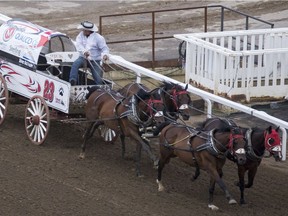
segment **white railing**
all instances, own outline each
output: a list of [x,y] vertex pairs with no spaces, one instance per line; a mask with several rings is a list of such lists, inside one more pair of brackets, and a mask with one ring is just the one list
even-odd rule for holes
[[[282,133],[282,145],[283,143],[282,154],[283,156],[282,161],[286,160],[286,146],[287,134],[286,129],[288,129],[288,122],[282,120],[274,117],[270,115],[265,112],[256,110],[252,108],[243,105],[221,97],[207,92],[192,86],[193,85],[188,85],[187,91],[191,93],[199,96],[204,99],[207,104],[207,117],[212,117],[212,101],[232,108],[238,110],[266,121],[271,123],[277,126],[280,126]],[[161,81],[167,81],[172,83],[176,83],[185,88],[186,84],[180,82],[150,70],[142,67],[126,60],[119,56],[114,55],[110,55],[109,58],[111,62],[117,65],[121,65],[121,66],[131,70],[137,75],[137,82],[141,82],[141,77],[142,75]]]
[[248,103],[253,98],[266,97],[282,99],[287,96],[288,90],[288,28],[279,28],[275,29],[248,30],[238,31],[212,32],[203,33],[181,34],[175,35],[173,37],[186,41],[186,56],[185,79],[187,83],[191,82],[211,90],[217,95],[224,94],[231,98],[236,97],[244,98]]

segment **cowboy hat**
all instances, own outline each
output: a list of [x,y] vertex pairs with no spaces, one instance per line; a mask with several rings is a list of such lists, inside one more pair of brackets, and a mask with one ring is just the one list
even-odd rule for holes
[[83,21],[85,22],[81,22],[78,26],[77,29],[86,30],[96,32],[98,31],[98,27],[94,24],[93,23],[88,21]]

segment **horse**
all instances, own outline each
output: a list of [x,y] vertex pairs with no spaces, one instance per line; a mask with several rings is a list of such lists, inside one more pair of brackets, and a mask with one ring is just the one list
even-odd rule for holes
[[168,163],[172,157],[177,157],[184,162],[191,166],[207,171],[210,175],[209,198],[208,207],[213,210],[218,210],[217,206],[213,204],[213,195],[216,182],[224,192],[230,204],[238,203],[231,195],[219,174],[223,167],[224,163],[220,163],[217,159],[219,157],[225,157],[225,152],[230,151],[235,156],[240,164],[245,163],[246,157],[244,149],[246,142],[243,136],[237,128],[229,127],[218,128],[207,132],[202,130],[196,129],[176,123],[167,125],[161,132],[159,139],[160,149],[160,155],[158,167],[158,175],[156,181],[158,185],[158,191],[163,191],[164,189],[161,181],[162,175],[162,171],[166,163]]
[[169,82],[164,82],[161,86],[164,96],[165,107],[167,107],[167,115],[172,119],[176,120],[179,118],[179,114],[181,115],[184,121],[189,120],[190,116],[190,106],[192,102],[189,92],[187,91],[188,85],[187,83],[184,89],[181,85]]
[[[244,193],[244,188],[248,188],[252,187],[257,171],[258,167],[260,164],[265,153],[265,151],[269,153],[269,156],[273,156],[275,159],[275,161],[280,161],[282,157],[281,152],[281,142],[279,132],[279,127],[273,129],[271,125],[265,129],[257,128],[258,127],[251,128],[247,128],[241,127],[242,133],[247,140],[247,146],[245,147],[246,157],[247,159],[245,164],[237,164],[238,168],[238,175],[239,181],[234,184],[239,186],[240,192],[240,204],[245,204]],[[236,124],[230,119],[224,119],[215,117],[207,120],[203,126],[206,130],[207,129],[222,127],[226,125]],[[248,182],[249,183],[245,184],[245,175],[248,171]]]
[[[79,156],[80,159],[84,159],[85,155],[86,141],[90,138],[97,127],[104,124],[107,127],[115,131],[115,133],[120,133],[120,137],[129,137],[137,143],[136,170],[137,176],[141,176],[140,165],[141,151],[142,147],[148,154],[156,167],[158,161],[152,153],[149,145],[145,142],[144,142],[139,133],[139,128],[151,124],[152,120],[156,122],[156,125],[164,123],[163,112],[164,106],[161,100],[153,98],[153,95],[140,89],[136,94],[129,97],[124,97],[117,92],[111,89],[105,89],[100,86],[93,86],[87,95],[87,103],[85,107],[85,113],[88,124],[84,135],[84,139],[81,152]],[[124,138],[120,140],[124,142]],[[122,147],[126,145],[122,143]]]
[[[166,110],[166,111],[167,112],[163,114],[165,115],[167,120],[174,121],[178,119],[180,113],[184,121],[189,120],[190,116],[190,111],[189,107],[192,101],[188,91],[187,92],[188,85],[187,83],[184,89],[181,85],[165,81],[164,81],[162,85],[160,85],[161,93]],[[146,91],[151,91],[148,87],[143,84],[137,83],[129,83],[122,88],[118,90],[118,92],[125,96],[130,96],[136,93],[140,89],[142,89]]]

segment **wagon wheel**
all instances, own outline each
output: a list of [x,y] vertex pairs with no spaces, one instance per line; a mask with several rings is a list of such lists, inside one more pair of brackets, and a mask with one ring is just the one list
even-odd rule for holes
[[25,126],[28,137],[33,144],[37,145],[41,145],[45,140],[48,134],[50,125],[49,109],[44,99],[40,96],[35,95],[28,102],[25,112]]
[[0,125],[2,124],[5,118],[7,111],[8,101],[9,103],[8,89],[5,81],[2,75],[0,73]]
[[118,137],[118,134],[113,130],[112,130],[105,125],[100,125],[98,128],[98,132],[100,136],[103,140],[104,141],[110,143],[114,143]]

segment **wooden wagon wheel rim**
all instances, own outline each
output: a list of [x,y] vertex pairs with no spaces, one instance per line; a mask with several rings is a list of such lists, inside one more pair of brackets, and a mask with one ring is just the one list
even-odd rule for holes
[[7,111],[8,104],[9,100],[8,90],[7,85],[2,75],[0,73],[0,125],[2,124],[5,118]]
[[114,143],[118,137],[118,134],[113,130],[109,128],[105,125],[100,125],[98,128],[98,133],[104,142],[110,143]]
[[31,142],[36,145],[41,145],[46,140],[49,130],[50,126],[50,122],[49,109],[46,102],[45,101],[41,96],[35,95],[37,96],[34,96],[28,101],[25,112],[25,126],[27,135]]

